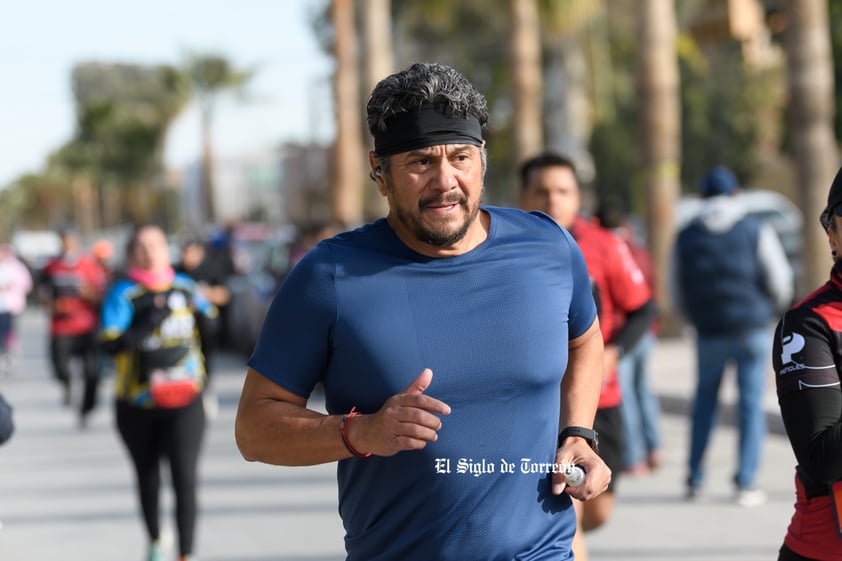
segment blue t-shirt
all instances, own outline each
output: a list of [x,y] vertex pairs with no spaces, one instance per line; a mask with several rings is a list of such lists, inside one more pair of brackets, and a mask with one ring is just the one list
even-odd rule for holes
[[467,254],[444,258],[425,257],[404,246],[384,219],[320,243],[291,272],[270,307],[249,366],[291,392],[307,398],[317,382],[323,382],[328,413],[346,413],[354,406],[363,413],[375,413],[388,397],[400,392],[427,366],[433,370],[433,380],[426,393],[451,405],[452,413],[443,418],[438,440],[417,451],[404,451],[390,457],[352,458],[338,462],[339,509],[346,531],[348,561],[404,560],[559,560],[571,558],[570,545],[575,529],[575,515],[568,495],[552,496],[545,466],[555,460],[561,381],[567,365],[568,341],[583,334],[597,317],[584,260],[572,237],[545,214],[483,206],[491,217],[488,239]]

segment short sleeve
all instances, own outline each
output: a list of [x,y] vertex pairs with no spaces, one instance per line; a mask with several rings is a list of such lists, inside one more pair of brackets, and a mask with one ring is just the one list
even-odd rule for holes
[[132,302],[125,296],[129,284],[125,281],[119,281],[112,288],[105,296],[101,305],[100,322],[100,328],[101,336],[105,339],[115,339],[130,326],[134,313]]
[[596,319],[597,311],[593,296],[590,279],[584,257],[579,247],[568,232],[564,229],[564,233],[569,248],[571,275],[573,284],[569,315],[569,338],[574,339],[584,334]]

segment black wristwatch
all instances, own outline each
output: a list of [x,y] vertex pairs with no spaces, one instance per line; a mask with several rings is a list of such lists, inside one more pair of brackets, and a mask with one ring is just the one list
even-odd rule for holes
[[585,439],[593,450],[597,453],[599,452],[599,436],[597,431],[595,430],[577,426],[568,426],[559,433],[557,442],[557,446],[561,447],[563,440],[570,436],[577,436]]

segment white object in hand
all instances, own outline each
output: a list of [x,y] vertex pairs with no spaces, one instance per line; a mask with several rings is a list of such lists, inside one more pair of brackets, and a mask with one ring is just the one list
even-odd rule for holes
[[569,464],[564,466],[563,473],[565,477],[566,483],[568,486],[575,487],[580,485],[584,482],[585,476],[584,470],[578,465]]

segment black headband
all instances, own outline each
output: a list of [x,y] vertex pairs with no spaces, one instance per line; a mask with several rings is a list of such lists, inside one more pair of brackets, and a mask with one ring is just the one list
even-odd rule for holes
[[398,114],[387,121],[385,130],[374,132],[374,151],[379,156],[387,156],[416,149],[443,144],[466,144],[481,146],[483,142],[480,123],[474,115],[466,118],[455,116],[447,117],[430,105],[423,105],[418,110]]

